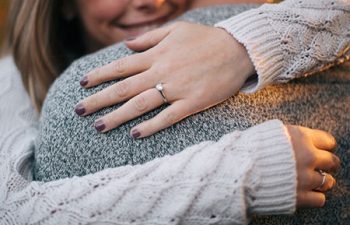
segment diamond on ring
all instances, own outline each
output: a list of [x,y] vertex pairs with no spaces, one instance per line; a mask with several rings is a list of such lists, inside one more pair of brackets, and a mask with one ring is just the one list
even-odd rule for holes
[[158,90],[161,95],[163,99],[164,103],[167,103],[168,101],[164,93],[164,88],[162,83],[158,83],[155,88],[157,89],[155,90]]
[[156,85],[156,89],[159,91],[163,91],[164,89],[162,83],[160,83]]

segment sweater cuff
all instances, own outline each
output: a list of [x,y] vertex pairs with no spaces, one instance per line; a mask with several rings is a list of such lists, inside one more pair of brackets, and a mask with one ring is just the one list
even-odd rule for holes
[[280,48],[281,41],[278,35],[269,22],[267,13],[262,10],[269,5],[264,5],[257,9],[253,9],[240,14],[218,23],[214,26],[224,29],[234,37],[239,42],[245,46],[258,74],[257,78],[247,81],[241,91],[247,93],[253,93],[271,84],[276,80],[278,75],[282,74],[283,68],[283,53]]
[[251,143],[255,143],[252,154],[255,155],[255,164],[251,172],[251,176],[247,177],[249,186],[248,191],[248,198],[249,212],[253,214],[265,215],[278,214],[290,214],[294,212],[296,208],[297,182],[296,163],[293,149],[289,134],[286,128],[280,120],[273,120],[262,124],[252,129],[255,140],[246,140]]

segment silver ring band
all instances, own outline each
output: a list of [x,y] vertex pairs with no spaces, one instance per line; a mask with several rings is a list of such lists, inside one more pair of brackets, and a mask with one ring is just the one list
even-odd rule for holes
[[323,186],[326,182],[326,172],[325,172],[322,170],[318,169],[317,171],[319,172],[322,177],[322,181],[320,185],[314,190],[321,190]]
[[168,101],[164,93],[164,90],[163,83],[159,83],[155,86],[156,90],[158,90],[161,95],[163,99],[164,103],[168,103]]

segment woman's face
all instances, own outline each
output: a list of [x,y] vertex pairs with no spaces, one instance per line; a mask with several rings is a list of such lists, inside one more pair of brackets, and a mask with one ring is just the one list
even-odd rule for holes
[[78,15],[84,27],[84,38],[87,49],[91,52],[123,40],[137,36],[158,27],[171,19],[172,19],[184,12],[188,7],[190,0],[76,0],[76,7]]

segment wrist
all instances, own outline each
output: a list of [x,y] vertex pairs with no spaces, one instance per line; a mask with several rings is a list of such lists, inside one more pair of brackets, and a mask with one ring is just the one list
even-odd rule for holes
[[237,71],[235,75],[236,79],[237,77],[243,82],[241,83],[245,83],[249,78],[250,77],[256,73],[256,72],[252,59],[251,59],[245,46],[242,44],[240,42],[224,29],[220,28],[215,28],[221,31],[224,38],[223,42],[231,55],[231,60],[230,60],[232,64],[235,69],[233,70]]
[[233,38],[237,43],[238,47],[239,46],[241,54],[242,64],[243,67],[242,74],[244,81],[245,82],[252,76],[257,73],[256,72],[253,62],[250,57],[247,51],[247,50],[244,45],[240,43],[234,38]]
[[281,121],[276,120],[272,120],[256,126],[245,131],[252,134],[248,136],[247,142],[251,142],[255,144],[252,149],[254,153],[255,161],[254,166],[248,179],[249,192],[248,201],[250,212],[261,215],[282,214],[290,214],[294,212],[296,208],[297,175],[295,157],[288,131]]

